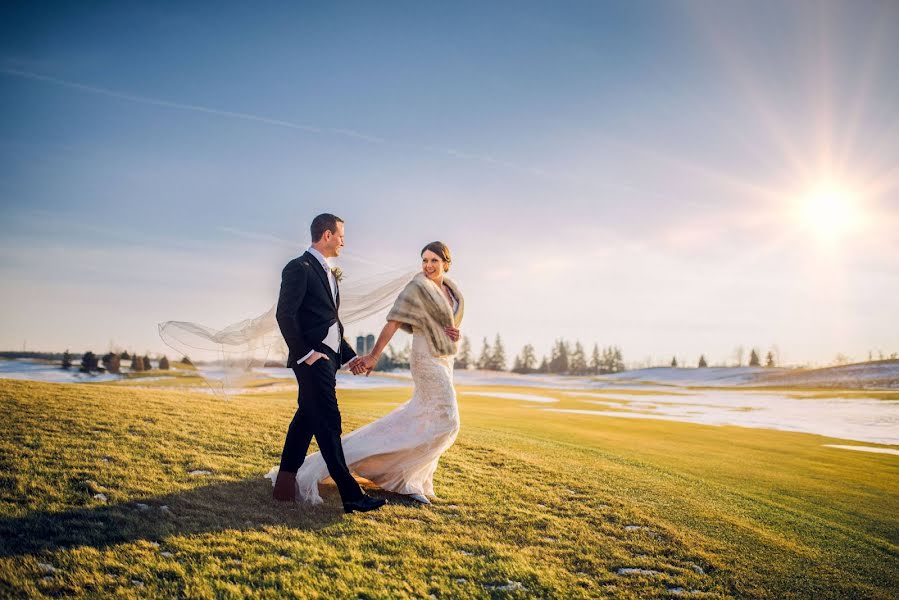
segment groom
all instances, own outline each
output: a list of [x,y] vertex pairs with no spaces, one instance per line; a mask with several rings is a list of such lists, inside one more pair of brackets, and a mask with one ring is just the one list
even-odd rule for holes
[[354,359],[350,366],[355,375],[365,370],[360,366],[351,347],[343,338],[343,327],[338,316],[340,301],[338,282],[327,259],[339,256],[344,240],[344,225],[341,219],[331,214],[320,214],[313,219],[311,226],[312,245],[302,256],[289,262],[283,270],[276,316],[280,329],[289,349],[288,367],[293,369],[299,385],[298,409],[288,429],[273,495],[276,500],[293,501],[296,497],[296,473],[302,465],[313,435],[330,474],[338,487],[346,513],[374,510],[384,505],[386,500],[372,498],[364,493],[349,471],[341,444],[341,418],[336,395],[336,372],[347,360]]

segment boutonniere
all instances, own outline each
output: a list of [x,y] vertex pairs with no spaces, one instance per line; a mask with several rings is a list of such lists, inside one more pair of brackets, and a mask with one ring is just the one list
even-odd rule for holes
[[332,267],[331,272],[335,279],[338,283],[342,281],[343,277],[343,273],[341,269],[338,267]]

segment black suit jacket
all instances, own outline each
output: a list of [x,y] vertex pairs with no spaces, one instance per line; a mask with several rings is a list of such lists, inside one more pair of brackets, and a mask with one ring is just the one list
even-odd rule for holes
[[327,275],[321,263],[311,253],[307,252],[301,256],[289,262],[282,271],[282,279],[276,313],[277,322],[289,349],[287,367],[296,367],[298,360],[313,350],[319,350],[330,327],[336,322],[339,328],[340,346],[338,356],[341,365],[357,355],[343,338],[344,330],[338,316],[340,298],[338,286],[336,304],[332,296]]

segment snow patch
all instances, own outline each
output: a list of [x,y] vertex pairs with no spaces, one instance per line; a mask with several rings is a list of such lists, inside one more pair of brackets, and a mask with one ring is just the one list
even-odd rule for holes
[[866,446],[840,445],[832,444],[824,444],[823,446],[827,447],[850,450],[874,453],[881,453],[886,454],[899,455],[899,450],[885,448]]
[[655,419],[721,426],[726,425],[807,433],[833,438],[888,445],[899,445],[899,402],[866,397],[816,397],[810,394],[780,393],[752,390],[696,390],[691,393],[667,396],[654,394],[648,398],[608,396],[603,400],[582,400],[581,402],[606,406],[617,410],[566,408],[544,408],[540,410],[561,413],[639,419]]
[[461,395],[468,396],[474,396],[524,401],[540,403],[555,403],[560,401],[554,397],[518,393],[504,392],[465,392]]

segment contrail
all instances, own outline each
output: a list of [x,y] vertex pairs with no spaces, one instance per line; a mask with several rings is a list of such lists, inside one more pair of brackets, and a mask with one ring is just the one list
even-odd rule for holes
[[[249,113],[224,110],[209,107],[139,95],[40,74],[29,71],[8,67],[0,67],[0,73],[11,76],[43,82],[81,91],[136,103],[178,110],[189,111],[282,127],[313,134],[338,136],[368,143],[383,144],[401,149],[440,154],[456,159],[475,162],[495,168],[504,169],[552,181],[570,184],[579,182],[561,174],[551,173],[539,168],[524,166],[488,155],[460,151],[455,149],[436,146],[394,141],[346,128],[321,127],[262,116]],[[634,192],[638,190],[625,186],[595,182],[591,184],[600,188]]]
[[256,115],[247,113],[223,110],[196,105],[131,94],[115,90],[48,76],[26,71],[4,67],[0,68],[0,72],[10,75],[54,84],[82,91],[138,103],[174,109],[191,111],[279,126],[315,134],[328,133],[378,143],[384,143],[383,139],[346,129],[324,128]]
[[388,144],[397,147],[437,153],[459,159],[474,161],[496,167],[500,167],[539,176],[548,176],[542,170],[517,165],[513,163],[478,154],[458,151],[453,149],[389,141],[381,137],[350,129],[321,127],[304,124],[247,113],[232,111],[138,95],[107,88],[96,86],[8,67],[0,67],[0,73],[12,76],[48,83],[81,91],[142,104],[180,110],[190,111],[283,127],[314,134],[329,134],[371,143]]

